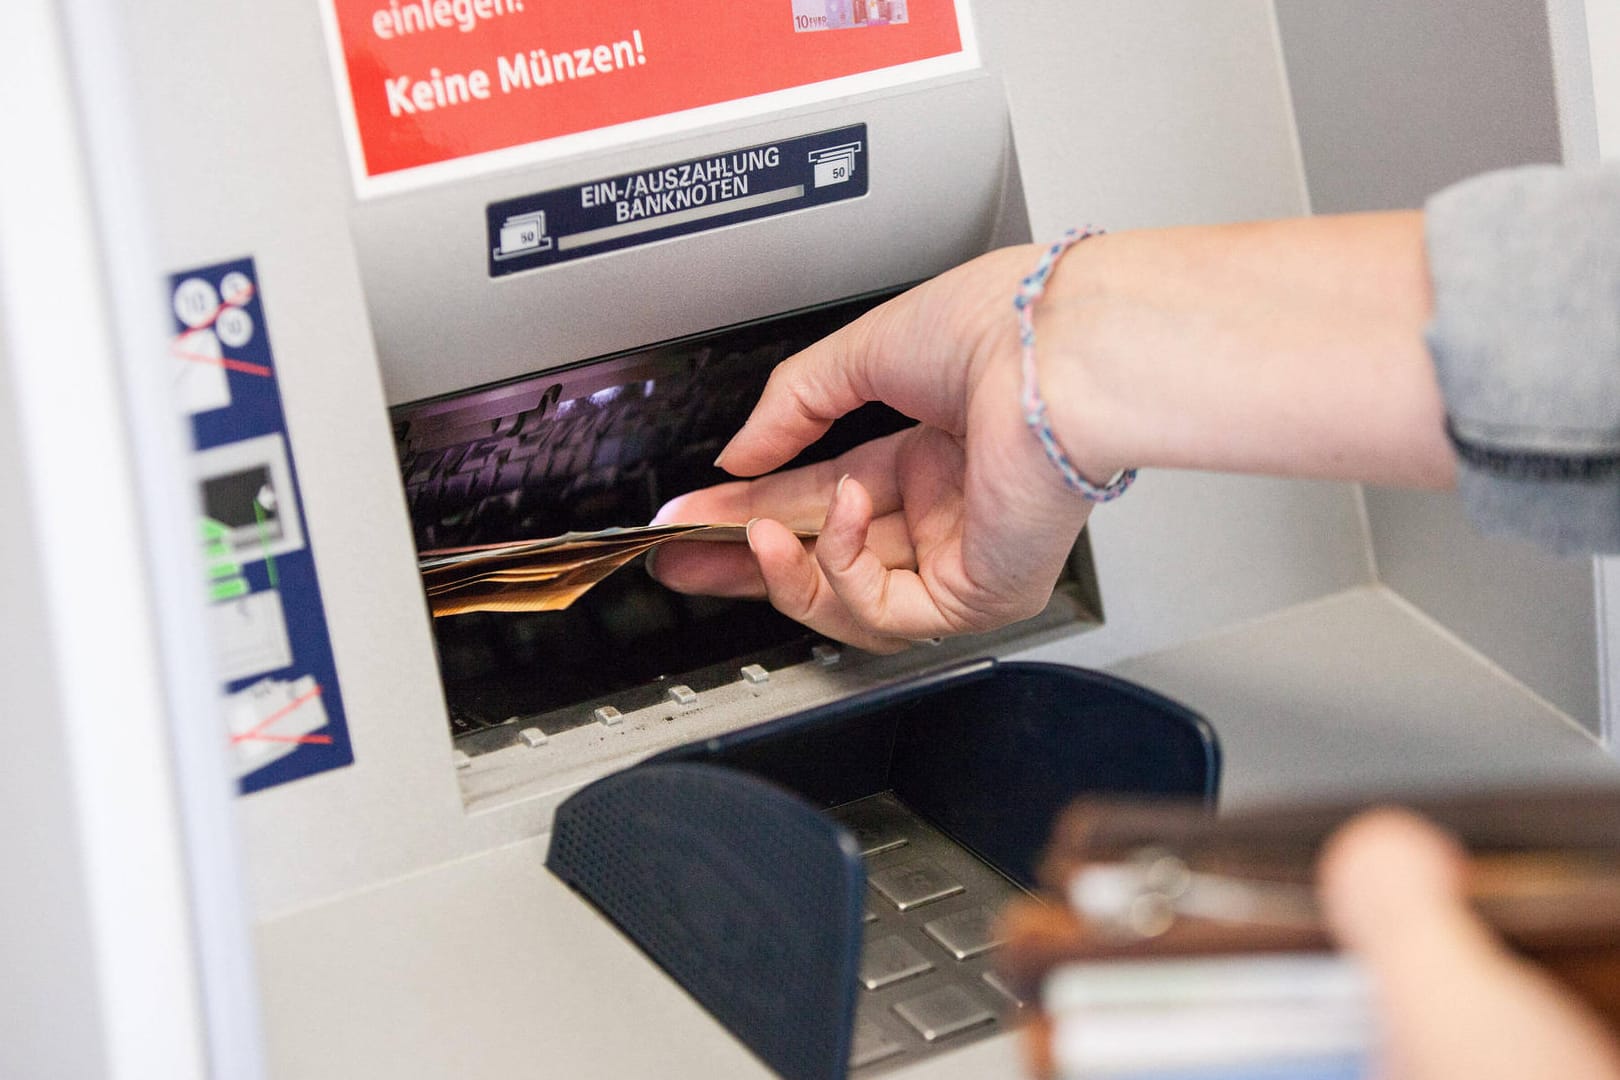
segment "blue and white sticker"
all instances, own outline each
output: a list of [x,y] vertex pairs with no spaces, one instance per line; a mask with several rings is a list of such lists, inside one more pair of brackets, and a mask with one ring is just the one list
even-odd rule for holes
[[492,278],[743,222],[862,196],[868,191],[869,151],[865,124],[690,159],[495,203],[487,207],[488,268]]
[[200,527],[214,668],[222,684],[224,721],[240,790],[243,794],[350,764],[354,760],[314,555],[304,524],[297,475],[279,391],[278,373],[253,259],[247,258],[177,273],[170,280],[173,320],[167,374],[173,380],[178,406],[190,418],[195,448],[194,462],[200,493]]

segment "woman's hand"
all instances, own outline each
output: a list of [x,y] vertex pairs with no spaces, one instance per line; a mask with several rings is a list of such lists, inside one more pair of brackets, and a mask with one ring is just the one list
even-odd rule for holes
[[[861,446],[832,461],[747,482],[725,484],[677,498],[660,510],[658,522],[750,520],[749,553],[727,544],[669,544],[659,552],[652,572],[665,584],[683,592],[766,597],[782,612],[831,637],[876,651],[896,651],[912,641],[997,627],[1041,611],[1088,513],[1089,504],[1066,489],[1021,417],[1018,341],[1011,301],[1019,278],[1033,267],[1040,249],[1022,246],[989,253],[890,301],[778,366],[746,424],[724,450],[717,464],[737,476],[758,476],[782,465],[820,437],[835,419],[869,401],[882,401],[920,422],[915,427]],[[789,530],[820,529],[812,554]]]
[[1617,1080],[1620,1076],[1620,1048],[1613,1035],[1566,990],[1541,971],[1510,953],[1465,904],[1463,854],[1449,836],[1410,812],[1387,810],[1366,814],[1344,827],[1330,842],[1322,860],[1320,881],[1328,918],[1343,945],[1365,962],[1374,979],[1386,1040],[1383,1074],[1397,1080],[1521,1080],[1558,1077],[1562,1080]]

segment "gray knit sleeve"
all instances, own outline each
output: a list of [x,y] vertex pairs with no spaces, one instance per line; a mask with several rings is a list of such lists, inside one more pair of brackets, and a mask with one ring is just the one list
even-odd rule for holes
[[1473,520],[1483,532],[1527,539],[1557,551],[1620,552],[1620,169],[1579,172],[1550,167],[1532,167],[1479,176],[1436,194],[1427,205],[1426,240],[1436,307],[1427,335],[1447,409],[1449,433],[1459,458],[1458,489]]

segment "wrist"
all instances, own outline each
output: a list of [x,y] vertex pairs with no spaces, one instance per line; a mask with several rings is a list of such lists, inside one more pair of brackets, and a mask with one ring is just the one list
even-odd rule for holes
[[1045,250],[1032,272],[1021,280],[1014,301],[1019,329],[1021,384],[1020,403],[1025,423],[1035,437],[1049,463],[1061,478],[1065,487],[1092,503],[1109,501],[1122,495],[1135,480],[1136,469],[1124,469],[1103,483],[1092,482],[1076,464],[1054,429],[1050,410],[1040,388],[1039,365],[1034,317],[1036,305],[1043,299],[1058,262],[1072,247],[1102,235],[1101,231],[1089,226],[1083,229],[1071,228]]
[[1108,309],[1104,300],[1117,238],[1099,234],[1075,246],[1055,266],[1044,295],[1033,313],[1038,346],[1035,351],[1035,378],[1047,410],[1046,423],[1076,469],[1089,484],[1102,488],[1141,463],[1121,422],[1125,412],[1122,394],[1130,384],[1108,359],[1116,352],[1103,347],[1104,338],[1113,332],[1105,323]]
[[1450,452],[1440,434],[1438,392],[1422,334],[1427,305],[1417,219],[1398,214],[1129,232],[1101,238],[1077,248],[1054,275],[1040,313],[1038,372],[1057,435],[1090,474],[1130,465],[1430,485],[1449,478]]

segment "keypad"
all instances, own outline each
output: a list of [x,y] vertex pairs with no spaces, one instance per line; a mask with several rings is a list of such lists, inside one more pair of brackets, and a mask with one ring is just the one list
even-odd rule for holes
[[868,893],[863,914],[865,938],[859,972],[859,1000],[850,1063],[859,1080],[1000,1031],[1017,1020],[1022,1004],[993,971],[997,912],[1021,890],[886,792],[830,811],[855,836],[867,867]]

